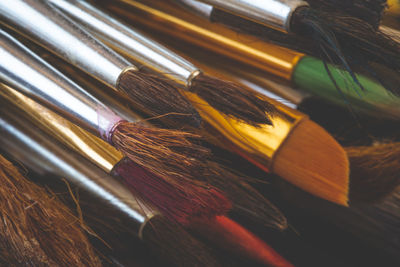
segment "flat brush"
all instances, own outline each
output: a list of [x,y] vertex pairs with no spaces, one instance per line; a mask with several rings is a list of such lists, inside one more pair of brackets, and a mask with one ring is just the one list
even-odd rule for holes
[[[324,130],[303,114],[270,100],[276,105],[278,111],[273,118],[273,127],[266,125],[260,128],[256,128],[225,117],[194,95],[188,95],[199,111],[205,121],[212,127],[208,128],[208,140],[237,153],[264,170],[277,174],[291,183],[312,194],[342,205],[347,205],[348,183],[349,169],[347,155],[341,146]],[[158,25],[165,25],[162,13],[137,2],[129,1],[130,5],[141,9],[141,15],[134,18],[154,18]],[[147,11],[155,16],[143,16]],[[179,20],[175,17],[168,16],[173,21]],[[124,9],[131,13],[134,9]]]
[[7,25],[74,65],[118,91],[123,93],[131,98],[137,107],[151,116],[159,116],[168,113],[174,114],[179,113],[184,115],[173,117],[177,122],[182,121],[195,127],[200,127],[200,117],[186,99],[179,93],[178,89],[158,76],[141,71],[138,67],[96,39],[61,13],[50,6],[48,2],[36,0],[3,1],[0,6],[0,19],[2,23]]
[[[127,222],[130,232],[135,234],[141,240],[153,251],[176,266],[219,266],[214,258],[201,243],[196,240],[180,227],[161,216],[151,205],[136,197],[123,185],[78,154],[57,142],[49,135],[38,129],[16,109],[6,105],[1,105],[0,132],[2,137],[0,142],[3,149],[14,157],[18,159],[39,174],[44,175],[48,174],[63,178],[94,196],[100,205],[96,208],[107,207],[116,212],[120,222]],[[102,216],[107,218],[107,212]],[[119,223],[113,225],[118,227]]]
[[[180,184],[184,189],[177,188],[168,183],[163,179],[149,172],[123,156],[124,155],[108,144],[54,113],[32,100],[19,93],[6,85],[0,84],[0,95],[9,102],[21,109],[25,115],[33,123],[38,127],[44,129],[55,136],[60,142],[83,155],[107,173],[113,176],[121,178],[125,182],[129,189],[146,200],[163,213],[167,218],[184,225],[188,224],[192,218],[209,218],[219,214],[224,214],[229,210],[231,205],[219,191],[211,187],[206,189],[201,188],[191,189],[192,184]],[[196,191],[196,197],[194,197],[186,193]],[[213,196],[213,201],[207,198]],[[212,192],[210,195],[208,191]]]
[[[136,23],[137,26],[142,25],[153,30],[171,35],[177,38],[226,56],[241,62],[246,66],[251,66],[288,81],[305,91],[335,104],[346,107],[358,114],[376,117],[379,109],[379,118],[384,117],[390,119],[400,119],[399,98],[389,92],[379,82],[364,75],[356,74],[357,79],[366,91],[352,89],[359,87],[353,80],[351,74],[339,68],[329,64],[325,64],[322,60],[273,45],[251,36],[237,33],[219,25],[210,23],[199,17],[189,14],[174,4],[167,4],[163,1],[154,1],[144,4],[140,2],[131,0],[123,0],[111,3],[104,3],[108,8]],[[204,9],[190,7],[198,14]],[[201,14],[208,18],[211,13],[203,12]]]
[[92,247],[85,234],[85,227],[56,196],[28,179],[7,159],[0,155],[0,226],[0,265],[5,266],[92,266],[101,266],[101,262]]
[[[87,129],[111,144],[138,165],[163,178],[167,182],[179,188],[182,182],[192,184],[194,188],[202,188],[208,185],[196,180],[198,172],[204,169],[203,161],[209,154],[209,150],[193,143],[190,139],[198,136],[184,132],[154,128],[138,123],[139,118],[131,114],[130,116],[124,115],[126,120],[117,115],[102,102],[77,85],[6,33],[2,31],[0,42],[0,56],[2,63],[0,74],[0,79],[20,92],[33,98],[70,120]],[[197,192],[190,192],[185,188],[187,194],[195,196]],[[212,201],[213,192],[207,191],[210,195]]]
[[[394,69],[398,71],[400,68],[400,59],[399,55],[400,47],[400,43],[378,29],[374,29],[371,25],[358,18],[350,16],[342,12],[327,12],[323,10],[310,7],[305,1],[299,0],[286,1],[284,0],[269,0],[261,2],[253,2],[250,0],[240,1],[200,0],[226,12],[233,14],[235,16],[227,17],[223,15],[218,19],[216,15],[213,20],[230,25],[231,21],[235,24],[235,17],[241,17],[249,21],[286,33],[291,33],[302,38],[306,41],[312,40],[314,44],[313,48],[321,55],[325,55],[327,59],[332,58],[336,59],[348,70],[352,73],[352,67],[359,59],[364,61],[359,63],[360,67],[365,62],[373,61]],[[252,27],[239,27],[246,32],[252,32]],[[259,29],[256,29],[253,33],[258,34]],[[268,34],[263,35],[268,38]],[[356,77],[353,77],[356,83]]]
[[49,2],[80,24],[80,25],[118,51],[130,57],[136,62],[147,67],[171,80],[180,88],[198,95],[216,109],[225,114],[236,118],[248,123],[259,124],[270,123],[267,114],[273,112],[273,106],[250,91],[243,90],[238,86],[205,74],[196,66],[159,44],[137,31],[98,9],[85,1],[73,1],[55,0]]

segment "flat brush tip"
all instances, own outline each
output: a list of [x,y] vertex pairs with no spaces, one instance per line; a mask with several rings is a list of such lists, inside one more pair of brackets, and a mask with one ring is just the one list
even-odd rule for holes
[[302,189],[314,195],[327,200],[344,206],[348,206],[349,183],[349,161],[346,153],[342,147],[338,144],[334,138],[330,135],[320,126],[308,119],[303,119],[292,131],[276,154],[272,167],[273,172]]

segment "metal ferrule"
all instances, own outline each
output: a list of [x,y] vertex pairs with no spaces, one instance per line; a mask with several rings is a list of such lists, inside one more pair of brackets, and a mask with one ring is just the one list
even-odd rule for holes
[[51,136],[40,130],[31,122],[25,118],[22,112],[16,109],[4,104],[1,106],[0,129],[0,147],[9,154],[40,174],[49,174],[64,178],[72,183],[96,196],[99,200],[117,210],[131,220],[131,227],[136,230],[139,236],[141,235],[141,230],[148,220],[156,214],[149,205],[144,203],[138,198],[133,195],[126,187],[94,165],[89,162],[82,156],[56,142]]
[[234,14],[263,25],[285,32],[290,32],[290,27],[291,17],[294,11],[299,7],[308,6],[307,2],[300,0],[200,0],[198,1],[206,3],[230,13]]
[[59,11],[50,6],[47,1],[37,0],[14,0],[10,1],[0,1],[0,19],[2,23],[10,27],[66,60],[86,72],[111,86],[115,87],[118,79],[123,69],[132,66],[130,62],[93,37]]
[[34,123],[38,128],[44,129],[60,142],[78,152],[97,166],[101,168],[107,173],[111,173],[116,164],[122,160],[124,156],[112,146],[100,139],[51,111],[38,103],[6,85],[0,83],[0,96],[7,100],[7,101],[25,112],[30,121]]
[[91,33],[119,52],[128,56],[139,65],[143,65],[159,73],[176,82],[182,88],[189,87],[192,79],[201,72],[198,68],[183,58],[137,31],[98,9],[89,3],[79,0],[74,1],[60,0],[49,0],[50,3],[63,12],[75,21],[80,24]]
[[213,6],[200,2],[193,0],[175,0],[175,2],[176,2],[183,7],[193,13],[194,13],[199,16],[208,20],[211,18],[213,10]]
[[6,32],[0,30],[0,80],[10,86],[18,90],[22,93],[36,100],[71,121],[103,138],[108,132],[110,128],[118,121],[122,119],[96,98],[86,92],[86,91],[20,43]]

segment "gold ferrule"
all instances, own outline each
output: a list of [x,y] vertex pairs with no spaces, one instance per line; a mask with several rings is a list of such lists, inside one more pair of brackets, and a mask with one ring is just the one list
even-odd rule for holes
[[58,115],[29,98],[23,95],[10,87],[0,83],[0,95],[11,102],[30,116],[30,120],[35,122],[38,127],[52,133],[53,136],[60,142],[76,151],[109,174],[115,166],[123,157],[121,153],[101,139],[64,119]]
[[[274,157],[283,143],[287,138],[299,122],[306,116],[297,111],[286,107],[270,99],[267,99],[276,106],[277,112],[271,119],[273,125],[263,125],[260,127],[255,127],[245,123],[240,122],[234,119],[228,118],[208,105],[207,103],[196,95],[185,91],[185,95],[189,98],[200,114],[205,122],[212,126],[217,132],[211,134],[215,135],[209,141],[218,142],[224,142],[218,144],[239,154],[262,168],[267,168],[269,171]],[[222,138],[214,138],[217,135]]]
[[400,14],[400,1],[398,0],[389,0],[387,1],[388,9],[385,11],[390,15],[395,16],[399,16]]
[[166,1],[155,0],[144,4],[138,1],[130,0],[119,0],[117,1],[107,1],[103,3],[110,9],[128,18],[132,21],[183,40],[237,60],[241,62],[261,69],[285,79],[291,80],[294,69],[299,60],[305,55],[300,53],[265,42],[253,36],[238,33],[218,24],[214,24],[187,12],[181,8]]

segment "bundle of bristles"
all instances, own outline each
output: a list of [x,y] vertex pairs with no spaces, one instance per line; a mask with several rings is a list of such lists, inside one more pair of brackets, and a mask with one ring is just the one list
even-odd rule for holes
[[[235,171],[232,162],[219,163],[200,135],[173,129],[175,125],[192,127],[201,121],[201,117],[171,82],[154,74],[144,74],[140,76],[131,73],[120,80],[122,91],[134,98],[140,99],[140,112],[155,115],[147,121],[157,121],[156,126],[165,125],[164,118],[178,122],[167,122],[169,128],[151,128],[143,124],[135,124],[124,121],[119,123],[111,134],[111,143],[134,163],[118,173],[122,177],[130,176],[131,168],[139,172],[143,170],[143,180],[125,180],[126,184],[136,193],[156,207],[171,221],[190,227],[206,217],[223,216],[232,210],[242,216],[254,217],[256,222],[282,230],[288,226],[286,220],[277,208],[271,204],[249,184],[259,182]],[[97,241],[102,239],[86,225],[80,214],[75,215],[73,211],[78,203],[63,202],[50,190],[30,180],[23,175],[22,170],[0,155],[0,264],[7,266],[100,266],[102,257],[89,240],[88,235]],[[319,43],[307,42],[296,36],[283,36],[276,32],[268,34],[268,38],[286,46],[310,53],[343,65],[351,72],[354,66],[360,67],[365,60],[382,64],[372,70],[375,74],[384,68],[390,68],[397,73],[400,69],[400,54],[396,54],[400,46],[395,40],[377,30],[387,1],[308,0],[315,10],[300,12],[295,15],[305,24],[295,32],[314,32],[315,23],[325,26],[318,31]],[[400,144],[394,133],[365,134],[365,143],[338,132],[331,132],[345,147],[350,164],[350,200],[356,202],[376,202],[396,192],[400,183]],[[197,94],[224,115],[255,127],[272,123],[276,110],[274,106],[263,98],[244,89],[239,85],[203,74],[193,80],[190,91]],[[239,28],[260,36],[265,34],[265,29],[243,20]],[[152,94],[166,102],[174,101],[172,94],[179,96],[178,104],[170,102],[167,108],[149,107],[155,103]],[[133,93],[132,85],[140,81],[141,95]],[[359,32],[347,32],[346,27],[355,23]],[[224,22],[232,15],[221,12]],[[342,41],[346,35],[350,43],[347,47]],[[389,89],[396,93],[397,86],[390,85]],[[162,98],[167,91],[169,98]],[[361,44],[353,44],[362,38]],[[141,165],[136,170],[133,164]],[[51,187],[52,183],[46,180],[47,185]],[[340,46],[335,38],[339,36]],[[115,259],[107,259],[117,264]],[[204,228],[208,224],[202,221]],[[358,49],[359,53],[351,53]],[[224,178],[229,179],[225,184]]]

